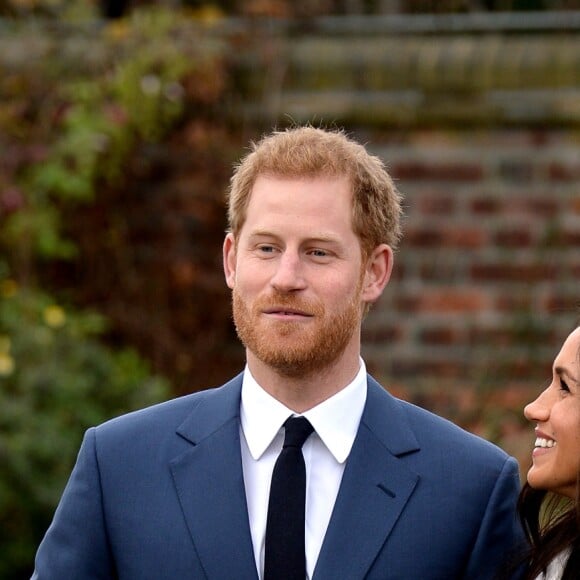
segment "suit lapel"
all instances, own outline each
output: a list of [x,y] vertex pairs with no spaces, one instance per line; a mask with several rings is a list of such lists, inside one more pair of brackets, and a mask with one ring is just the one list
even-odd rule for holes
[[314,573],[314,580],[323,580],[339,578],[343,580],[359,580],[364,577],[402,512],[420,477],[402,464],[398,456],[419,450],[419,446],[395,399],[380,387],[372,378],[368,377],[368,389],[367,400],[358,433],[346,465],[338,496]]
[[241,375],[223,387],[207,393],[200,397],[198,405],[177,431],[180,436],[192,443],[192,447],[169,463],[183,512],[197,553],[208,578],[232,578],[257,579],[257,575],[249,526],[240,450],[239,427],[239,415]]

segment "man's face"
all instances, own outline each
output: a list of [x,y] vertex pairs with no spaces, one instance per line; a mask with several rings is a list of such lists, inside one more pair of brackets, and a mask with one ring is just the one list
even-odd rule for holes
[[284,179],[260,176],[255,183],[247,210],[246,220],[236,241],[229,233],[224,243],[224,264],[228,286],[233,290],[233,307],[234,319],[239,336],[251,355],[286,376],[300,377],[327,367],[339,359],[347,349],[359,349],[362,300],[376,300],[376,295],[362,289],[365,277],[359,241],[352,228],[351,193],[350,182],[345,178]]

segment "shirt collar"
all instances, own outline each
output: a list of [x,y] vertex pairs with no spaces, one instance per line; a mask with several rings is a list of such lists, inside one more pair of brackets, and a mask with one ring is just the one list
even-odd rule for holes
[[[320,439],[339,463],[346,461],[354,442],[366,400],[367,387],[365,362],[360,358],[360,368],[352,382],[331,397],[303,414],[311,423]],[[243,379],[241,397],[241,425],[250,453],[254,460],[258,460],[269,446],[287,418],[295,414],[291,410],[267,393],[256,381],[246,365]]]

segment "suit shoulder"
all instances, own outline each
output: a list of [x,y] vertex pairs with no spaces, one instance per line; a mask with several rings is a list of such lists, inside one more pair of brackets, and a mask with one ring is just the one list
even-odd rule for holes
[[508,454],[496,445],[481,437],[464,429],[447,419],[432,412],[406,401],[396,399],[398,405],[406,417],[422,447],[441,446],[449,451],[464,452],[471,456],[476,456],[481,460],[486,457],[491,460],[499,461],[503,463],[509,458]]
[[226,391],[235,388],[233,380],[220,387],[210,388],[155,404],[145,408],[129,412],[109,420],[96,427],[99,436],[115,436],[121,434],[125,436],[138,433],[145,433],[169,426],[174,428],[184,421],[197,407],[205,402],[220,397]]

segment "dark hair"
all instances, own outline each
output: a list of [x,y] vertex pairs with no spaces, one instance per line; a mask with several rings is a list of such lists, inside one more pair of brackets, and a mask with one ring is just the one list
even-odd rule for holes
[[579,485],[577,483],[577,492],[575,500],[567,499],[543,490],[533,489],[527,482],[521,490],[518,502],[518,513],[525,532],[531,546],[525,557],[528,562],[528,566],[524,580],[533,580],[540,574],[546,571],[547,567],[554,558],[564,550],[570,549],[570,554],[563,572],[561,580],[577,580],[580,567],[580,504],[578,494]]
[[[534,489],[526,482],[522,488],[518,500],[517,509],[520,520],[530,545],[522,559],[528,564],[523,580],[534,580],[539,575],[546,572],[548,566],[552,560],[564,551],[568,551],[569,555],[560,580],[578,580],[578,570],[580,570],[580,469],[576,478],[576,490],[574,498],[568,498],[543,489]],[[577,360],[580,367],[580,348],[577,354]],[[577,322],[576,329],[580,327]]]

